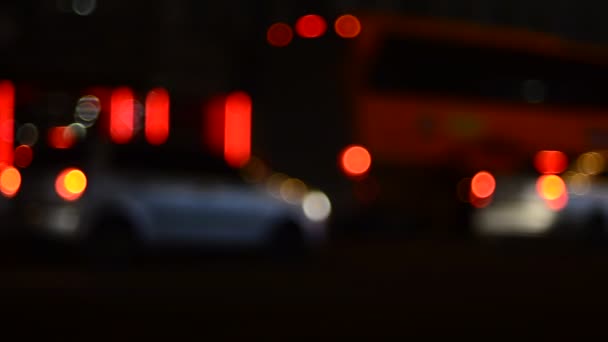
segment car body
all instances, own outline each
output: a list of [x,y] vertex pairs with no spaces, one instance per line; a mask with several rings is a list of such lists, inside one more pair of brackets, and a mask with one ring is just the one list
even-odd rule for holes
[[573,176],[578,177],[582,174],[567,172],[559,178],[564,178],[567,190],[566,200],[556,206],[541,197],[538,188],[539,177],[528,176],[497,178],[496,183],[496,193],[491,203],[487,207],[476,209],[472,220],[475,230],[482,236],[505,237],[539,237],[577,240],[584,239],[604,239],[608,237],[606,224],[608,217],[608,184],[601,177],[583,176],[587,181],[584,192]]
[[[77,165],[61,162],[52,163],[38,169],[24,170],[21,190],[12,201],[13,208],[22,224],[30,234],[76,244],[95,242],[100,233],[112,232],[115,239],[127,235],[141,247],[150,248],[173,247],[252,248],[268,247],[278,243],[314,246],[323,242],[326,232],[326,221],[330,208],[329,198],[321,204],[324,215],[307,214],[304,204],[305,194],[300,202],[289,202],[272,194],[267,187],[249,184],[228,172],[206,172],[204,168],[199,169],[184,165],[180,166],[169,162],[152,167],[136,162],[140,167],[118,167],[114,164],[97,163],[104,156],[97,154],[94,162]],[[69,170],[80,172],[85,176],[86,189],[73,198],[61,196],[62,176]],[[152,157],[139,155],[141,161],[154,161]],[[320,191],[310,191],[311,195],[324,196]],[[128,153],[123,158],[138,159]]]

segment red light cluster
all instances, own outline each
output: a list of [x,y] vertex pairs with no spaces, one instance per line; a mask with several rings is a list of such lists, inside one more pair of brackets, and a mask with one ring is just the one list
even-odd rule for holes
[[[110,110],[109,131],[111,140],[118,144],[125,144],[130,142],[135,135],[136,121],[136,108],[137,102],[133,90],[127,87],[120,87],[112,91],[110,103]],[[168,91],[163,88],[156,88],[149,91],[146,97],[145,106],[145,137],[149,144],[156,145],[160,145],[166,142],[169,136],[170,120],[170,97]]]
[[[295,28],[295,33],[302,38],[311,39],[322,37],[326,33],[328,26],[327,22],[322,16],[315,14],[308,14],[298,18],[294,26],[294,30],[288,23],[278,22],[273,24],[268,28],[266,37],[269,44],[276,47],[284,47],[290,44],[293,39]],[[334,30],[339,37],[348,39],[357,37],[360,33],[362,28],[360,21],[355,15],[346,14],[338,17],[334,23]]]

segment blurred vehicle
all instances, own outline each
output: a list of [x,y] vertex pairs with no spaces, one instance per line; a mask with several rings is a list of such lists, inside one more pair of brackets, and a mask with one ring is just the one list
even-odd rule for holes
[[[580,154],[565,171],[565,162],[551,163],[563,165],[556,168],[545,169],[544,174],[515,177],[496,178],[496,190],[492,197],[474,213],[473,221],[476,231],[483,237],[544,237],[580,240],[591,242],[605,242],[608,237],[608,186],[606,180],[605,159],[606,151],[592,151]],[[537,154],[537,167],[543,169],[543,155],[560,156],[556,151],[542,151]],[[544,161],[545,167],[551,165]]]
[[353,104],[353,141],[369,150],[373,160],[373,168],[363,177],[352,177],[355,189],[371,181],[376,189],[371,200],[361,202],[367,209],[382,208],[378,221],[387,220],[386,215],[392,215],[403,227],[413,220],[426,227],[441,229],[458,229],[469,225],[471,217],[484,200],[492,197],[493,190],[482,198],[472,198],[470,189],[462,189],[479,171],[487,171],[491,177],[513,177],[512,181],[496,183],[497,196],[503,186],[517,182],[532,170],[532,158],[538,150],[556,150],[572,156],[608,145],[608,117],[604,114],[608,103],[603,93],[604,83],[608,75],[608,50],[600,47],[565,41],[555,36],[510,28],[493,27],[441,19],[426,19],[389,15],[360,16],[363,29],[355,42],[354,53],[347,72]]
[[[202,151],[198,142],[193,145],[177,138],[156,144],[139,140],[139,135],[149,124],[149,120],[137,130],[137,123],[133,124],[132,140],[119,144],[107,139],[107,129],[113,127],[102,122],[103,115],[107,113],[114,120],[115,111],[122,113],[124,105],[113,105],[107,112],[99,111],[99,128],[92,124],[88,127],[64,121],[52,123],[46,130],[42,125],[37,129],[48,138],[33,146],[34,157],[21,171],[22,182],[18,191],[10,200],[18,222],[32,235],[72,244],[93,255],[126,255],[143,249],[201,247],[212,249],[268,249],[289,253],[301,252],[322,242],[325,234],[325,222],[331,210],[329,199],[320,191],[305,191],[297,201],[288,201],[275,197],[265,188],[255,187],[242,180],[237,170],[226,165],[225,161],[211,156]],[[90,95],[86,95],[71,103],[79,103]],[[131,100],[127,105],[131,108],[135,104]],[[14,161],[19,164],[17,153]]]

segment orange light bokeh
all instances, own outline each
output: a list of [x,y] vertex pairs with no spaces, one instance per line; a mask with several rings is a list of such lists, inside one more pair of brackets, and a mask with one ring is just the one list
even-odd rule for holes
[[334,27],[336,32],[340,37],[345,38],[354,38],[358,36],[361,31],[361,24],[358,18],[350,14],[346,14],[339,17],[335,22]]
[[20,145],[15,149],[14,154],[14,163],[17,167],[24,168],[28,167],[31,163],[33,159],[33,151],[31,147],[27,145]]
[[471,182],[471,192],[476,198],[483,199],[487,198],[493,195],[496,188],[496,182],[494,177],[490,173],[485,171],[481,171],[476,174],[473,178]]
[[556,175],[544,175],[539,177],[537,183],[537,191],[540,197],[548,201],[553,201],[557,200],[564,195],[567,191],[565,183],[562,178]]
[[87,185],[87,179],[85,174],[81,170],[73,168],[69,168],[64,170],[57,176],[55,184],[55,189],[58,195],[62,198],[67,201],[74,201],[80,198],[84,193],[86,189]]
[[534,162],[536,168],[540,173],[545,174],[558,174],[563,172],[567,168],[568,162],[567,156],[563,152],[557,151],[550,151],[546,150],[544,151],[540,151],[536,154]]
[[14,197],[17,193],[21,185],[21,175],[19,171],[15,168],[11,166],[0,168],[0,191],[5,197],[10,198]]
[[145,132],[146,140],[152,145],[161,145],[167,141],[169,135],[170,117],[170,100],[169,93],[163,88],[157,88],[150,91],[146,97],[145,114]]
[[317,38],[322,36],[326,32],[327,28],[327,24],[324,18],[318,15],[314,14],[310,14],[300,17],[297,21],[295,27],[297,34],[303,38]]
[[277,47],[284,47],[290,44],[293,38],[293,30],[289,25],[285,23],[280,22],[272,25],[268,28],[267,33],[267,40],[270,45]]
[[227,163],[233,167],[241,167],[245,165],[250,158],[251,154],[251,128],[252,102],[250,96],[244,92],[234,92],[226,97],[225,107],[224,130],[224,157]]
[[352,176],[360,176],[368,172],[371,166],[371,155],[368,150],[361,146],[349,146],[343,151],[340,159],[340,163],[343,170],[347,175]]

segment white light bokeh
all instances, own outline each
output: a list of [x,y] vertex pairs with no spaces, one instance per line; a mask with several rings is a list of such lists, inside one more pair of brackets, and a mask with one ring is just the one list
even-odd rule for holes
[[77,103],[74,114],[76,122],[80,123],[86,127],[91,127],[95,123],[98,118],[99,114],[101,110],[100,100],[96,97],[91,95],[87,95],[80,98]]
[[323,192],[319,191],[312,191],[307,194],[303,199],[302,206],[304,213],[308,219],[318,222],[326,220],[330,216],[332,208],[331,207],[331,203],[328,197]]
[[87,132],[86,126],[80,123],[73,123],[68,126],[68,128],[70,133],[68,134],[71,134],[76,137],[80,140],[84,140],[86,138]]

